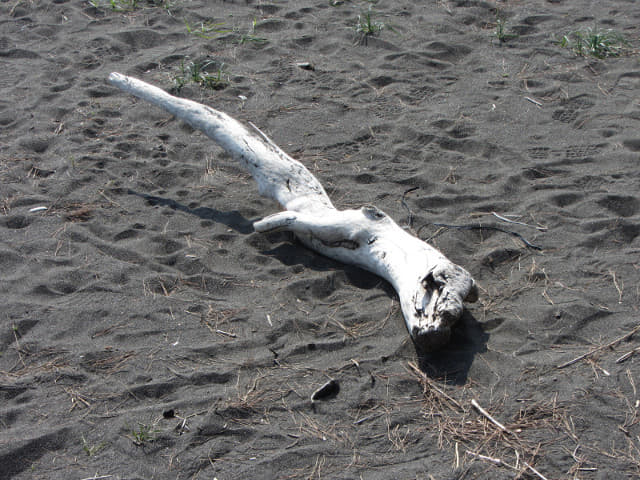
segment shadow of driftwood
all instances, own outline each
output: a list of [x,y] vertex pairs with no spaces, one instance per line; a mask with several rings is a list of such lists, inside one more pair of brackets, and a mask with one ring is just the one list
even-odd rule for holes
[[393,295],[393,289],[390,284],[381,278],[374,274],[355,266],[342,263],[329,258],[311,250],[296,240],[295,236],[289,232],[281,232],[281,234],[265,234],[272,243],[280,243],[273,248],[266,250],[261,250],[262,254],[275,257],[284,264],[289,266],[294,265],[302,265],[315,271],[339,270],[343,271],[349,283],[360,289],[368,290],[379,286],[385,290],[385,292]]
[[476,319],[469,310],[465,309],[462,317],[453,329],[450,342],[442,349],[436,352],[424,353],[418,352],[419,366],[429,377],[440,379],[452,384],[459,385],[465,384],[467,379],[469,370],[473,362],[475,355],[486,351],[486,346],[490,335],[483,330],[482,326]]
[[[469,311],[465,309],[462,317],[452,332],[451,339],[447,346],[437,352],[427,353],[417,352],[420,368],[431,377],[442,379],[451,384],[464,384],[476,353],[486,352],[486,346],[489,336]],[[316,271],[343,270],[350,283],[359,288],[368,289],[380,286],[391,297],[397,296],[392,286],[378,276],[354,266],[343,264],[316,253],[297,242],[293,234],[289,232],[265,233],[268,242],[255,246],[262,254],[275,257],[285,265],[300,265]],[[253,221],[246,218],[238,211],[224,212],[214,208],[204,207],[191,208],[175,200],[129,190],[129,194],[136,195],[146,200],[151,205],[161,205],[193,215],[199,218],[223,224],[239,233],[248,235],[254,232]]]
[[[254,245],[262,254],[275,257],[285,265],[300,265],[317,271],[338,270],[343,270],[349,281],[358,288],[369,289],[373,288],[382,282],[386,292],[393,292],[392,287],[379,277],[371,273],[354,266],[346,265],[319,254],[307,248],[297,241],[291,232],[275,232],[262,235],[269,240],[262,245]],[[253,220],[249,220],[237,211],[224,212],[211,207],[203,207],[191,208],[173,199],[147,194],[129,190],[128,193],[144,199],[152,206],[159,205],[164,206],[193,215],[201,219],[223,224],[239,233],[247,235],[254,233]]]
[[164,206],[196,216],[204,220],[208,220],[223,224],[236,231],[243,234],[248,234],[254,232],[253,226],[253,222],[247,219],[236,210],[228,212],[221,211],[214,208],[204,207],[191,208],[172,199],[137,192],[132,190],[128,190],[128,194],[137,196],[144,199],[152,206],[157,205]]

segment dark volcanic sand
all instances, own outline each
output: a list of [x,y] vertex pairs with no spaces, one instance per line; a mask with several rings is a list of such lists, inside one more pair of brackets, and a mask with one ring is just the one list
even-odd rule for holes
[[[175,1],[167,8],[140,0],[135,11],[114,11],[106,0],[0,1],[0,294],[0,478],[5,479],[285,479],[387,479],[636,478],[640,468],[639,355],[621,356],[640,347],[640,333],[593,352],[637,327],[640,296],[640,64],[636,53],[640,24],[640,1],[380,1],[372,7],[372,21],[386,24],[378,34],[363,39],[353,28],[371,4],[363,1]],[[253,233],[252,222],[280,208],[259,196],[253,180],[202,134],[107,84],[111,70],[132,75],[169,90],[190,62],[207,62],[212,76],[221,64],[226,87],[217,91],[188,82],[179,93],[257,125],[317,175],[339,208],[376,204],[403,225],[410,211],[413,230],[472,273],[481,286],[481,301],[470,305],[448,348],[426,358],[416,358],[391,286],[371,274],[326,259],[298,245],[288,233],[264,235]],[[563,34],[595,26],[622,31],[631,43],[625,56],[602,60],[581,57],[556,43]],[[518,237],[495,229],[458,229],[434,225],[494,226],[519,234],[542,250],[527,247]],[[340,391],[311,404],[310,396],[332,378]],[[502,43],[495,37],[497,7],[513,37]],[[473,399],[509,430],[504,433],[471,405]],[[562,369],[557,366],[591,351],[588,356]],[[505,223],[491,212],[529,225]],[[501,459],[506,467],[477,455]]]

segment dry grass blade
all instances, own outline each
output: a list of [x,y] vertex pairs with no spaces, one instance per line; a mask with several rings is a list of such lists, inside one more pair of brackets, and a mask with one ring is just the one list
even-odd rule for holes
[[122,352],[107,350],[86,355],[84,359],[81,363],[82,367],[89,371],[96,373],[104,373],[109,375],[120,371],[125,368],[126,363],[131,359],[137,355],[133,352]]
[[471,402],[475,409],[502,431],[506,433],[512,433],[503,425],[499,422],[493,417],[482,407],[478,403],[475,399],[472,399]]
[[464,407],[460,403],[445,392],[440,388],[432,381],[428,377],[414,362],[408,362],[407,364],[411,371],[418,377],[421,384],[423,385],[424,393],[426,393],[430,390],[434,391],[438,394],[450,404],[460,411],[465,412]]
[[636,353],[640,353],[640,347],[637,347],[632,350],[626,353],[620,357],[616,360],[616,363],[621,363],[627,360]]
[[569,361],[559,365],[555,368],[562,369],[589,357],[596,353],[605,349],[610,348],[627,339],[634,335],[634,334],[640,330],[640,324],[634,328],[634,329],[622,336],[617,338],[610,342],[604,345],[595,348]]
[[537,476],[542,480],[548,480],[544,475],[539,472],[539,471],[529,464],[527,462],[523,461],[523,464]]
[[70,412],[77,408],[90,408],[91,404],[91,398],[69,387],[68,388],[64,388],[65,392],[70,396],[72,405],[68,412]]

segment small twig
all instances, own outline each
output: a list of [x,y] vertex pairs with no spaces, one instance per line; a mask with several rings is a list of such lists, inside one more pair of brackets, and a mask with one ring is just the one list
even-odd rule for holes
[[561,369],[571,365],[580,361],[604,349],[612,347],[621,342],[627,339],[640,330],[640,324],[634,328],[634,329],[622,336],[604,345],[595,348],[569,361],[559,365],[555,368]]
[[481,414],[502,431],[506,433],[512,433],[508,429],[488,413],[485,409],[481,407],[475,399],[471,399],[471,403],[476,409]]
[[465,411],[464,407],[456,400],[446,393],[431,381],[427,376],[416,364],[412,362],[408,362],[407,364],[423,381],[427,385],[438,393],[462,412],[464,413]]
[[227,332],[216,328],[215,333],[233,338],[237,338],[237,335],[234,333]]
[[542,107],[543,104],[540,102],[530,97],[525,96],[524,99],[534,104],[539,107]]
[[280,152],[281,151],[279,147],[261,130],[252,122],[248,121],[249,125],[257,131],[257,132],[268,145],[269,146],[276,152]]
[[190,429],[187,424],[187,419],[190,417],[181,417],[176,415],[177,418],[181,420],[181,423],[175,427],[175,431],[176,431],[181,435],[186,431],[190,431]]
[[352,423],[352,425],[358,425],[370,420],[377,418],[385,414],[381,413],[377,413],[379,414],[372,414],[357,420]]
[[99,480],[113,477],[113,475],[105,475],[99,476],[95,475],[97,476],[88,477],[81,480]]
[[413,227],[413,213],[408,205],[405,200],[406,195],[411,192],[417,190],[419,187],[416,186],[404,191],[401,200],[401,205],[407,210],[408,214],[407,224],[410,229],[414,228]]
[[121,205],[108,197],[104,192],[103,190],[100,190],[99,193],[102,197],[106,199],[111,205],[122,208],[121,207]]
[[495,212],[491,212],[492,215],[501,220],[505,222],[524,226],[534,228],[540,231],[547,231],[548,229],[547,227],[532,225],[523,222],[512,220],[509,219],[503,216],[502,216]]
[[467,449],[465,453],[481,460],[489,461],[490,462],[494,464],[499,466],[504,465],[513,468],[512,466],[507,464],[501,460],[502,459],[487,456],[476,453],[469,450],[468,451]]
[[630,358],[633,354],[638,353],[640,353],[640,347],[636,347],[636,348],[626,353],[620,357],[616,360],[616,363],[621,363],[625,361]]
[[632,373],[631,373],[630,369],[627,368],[626,373],[628,380],[632,388],[634,397],[637,397],[637,391],[633,377]]
[[493,230],[508,234],[514,236],[518,238],[528,247],[535,250],[543,250],[543,248],[537,245],[533,244],[527,240],[519,233],[508,230],[503,229],[499,227],[490,225],[454,225],[437,223],[433,223],[434,226],[442,227],[447,228],[452,228],[464,230]]
[[[498,466],[504,466],[517,471],[521,470],[516,466],[511,465],[501,460],[502,459],[487,456],[476,453],[466,449],[466,454],[470,455],[476,458],[490,462]],[[529,469],[537,476],[542,480],[548,480],[545,476],[527,462],[523,461],[524,466]],[[518,454],[517,450],[516,452],[517,456]]]
[[542,480],[548,480],[548,479],[532,466],[526,462],[524,461],[523,460],[523,464],[528,468]]
[[612,278],[615,287],[617,291],[619,296],[618,303],[621,304],[622,302],[623,293],[623,289],[624,285],[621,287],[617,279],[616,274],[613,270],[609,270],[609,274]]
[[13,17],[16,9],[23,1],[24,0],[17,0],[16,2],[11,9],[8,16]]

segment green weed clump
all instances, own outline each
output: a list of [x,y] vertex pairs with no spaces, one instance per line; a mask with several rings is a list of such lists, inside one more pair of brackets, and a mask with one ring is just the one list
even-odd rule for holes
[[355,28],[356,32],[360,34],[364,37],[374,35],[384,29],[385,27],[384,23],[374,20],[371,9],[370,8],[367,12],[360,15],[358,15],[357,22]]
[[508,33],[507,26],[507,21],[503,18],[498,16],[496,19],[496,24],[495,35],[498,40],[503,43],[511,39],[519,37],[514,33]]
[[629,43],[623,34],[610,29],[587,28],[586,30],[575,31],[563,36],[559,42],[560,47],[569,48],[577,55],[585,57],[590,56],[601,59],[619,56],[625,53],[629,50]]
[[155,440],[157,435],[160,431],[153,425],[142,423],[138,423],[138,428],[131,428],[125,427],[129,429],[129,434],[128,436],[136,446],[143,446]]
[[137,9],[145,7],[160,7],[168,10],[173,5],[171,1],[167,0],[90,0],[89,3],[96,8],[101,8],[108,7],[117,12],[131,12]]
[[214,90],[220,90],[226,88],[229,84],[229,77],[225,70],[225,63],[220,63],[212,74],[207,70],[213,65],[215,66],[217,62],[212,60],[204,62],[190,62],[186,64],[182,61],[178,73],[174,78],[175,89],[178,93],[186,84],[193,83],[197,84],[203,88]]
[[82,445],[83,451],[88,455],[86,456],[92,457],[102,450],[107,446],[106,442],[102,442],[94,445],[89,443],[83,435],[82,438]]
[[198,25],[193,26],[189,24],[187,20],[184,20],[188,33],[195,36],[208,40],[217,38],[221,35],[227,34],[231,32],[231,30],[224,28],[224,22],[220,23],[206,22],[202,22]]
[[264,44],[268,42],[267,38],[256,35],[255,31],[258,24],[258,20],[254,18],[250,27],[245,31],[239,27],[227,28],[224,22],[214,23],[216,22],[202,22],[192,25],[186,19],[184,22],[188,33],[206,40],[211,40],[220,38],[228,34],[233,34],[236,43],[241,45],[250,43],[259,44]]
[[237,43],[242,44],[250,43],[263,44],[267,42],[266,38],[255,35],[255,30],[258,23],[256,18],[254,18],[250,29],[247,33],[241,34],[239,39]]

